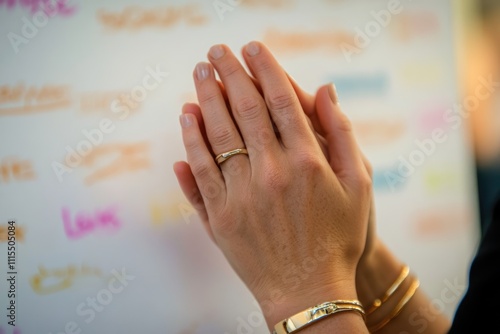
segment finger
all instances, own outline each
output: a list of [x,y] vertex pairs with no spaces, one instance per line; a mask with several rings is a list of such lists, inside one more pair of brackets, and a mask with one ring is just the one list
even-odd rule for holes
[[174,163],[174,170],[179,184],[186,198],[191,205],[196,211],[200,218],[200,219],[210,238],[215,242],[214,236],[208,220],[208,216],[204,202],[201,194],[199,190],[194,176],[191,171],[189,164],[183,161]]
[[[212,65],[207,63],[198,63],[193,74],[198,98],[208,139],[211,145],[213,151],[216,155],[236,149],[245,147],[244,143],[226,107],[225,101],[215,77]],[[247,156],[240,154],[224,162],[221,166],[225,179],[230,179],[231,172],[228,170],[237,169],[249,169],[249,160]]]
[[[208,54],[208,58],[215,68],[224,86],[231,108],[233,116],[236,121],[245,143],[249,151],[250,156],[252,159],[252,150],[258,151],[262,151],[263,147],[273,150],[273,145],[278,145],[267,107],[263,98],[259,93],[251,79],[239,61],[227,46],[223,45],[214,45],[210,50]],[[259,154],[255,154],[254,157],[259,157]]]
[[204,141],[195,116],[189,113],[180,115],[180,121],[182,129],[182,136],[187,155],[187,159],[199,190],[202,196],[207,209],[210,210],[210,208],[219,209],[225,203],[226,193],[226,186],[220,170],[216,164]]
[[[326,141],[323,136],[324,132],[317,116],[315,102],[315,96],[312,95],[303,90],[287,72],[287,75],[293,88],[296,93],[303,110],[307,117],[308,124],[311,130],[314,134],[316,138],[325,157],[329,160],[329,154],[327,150],[327,146]],[[263,94],[259,83],[255,78],[251,77],[252,80],[259,91],[260,94]]]
[[315,96],[310,94],[303,90],[293,78],[287,72],[286,74],[298,98],[304,112],[308,117],[311,121],[315,129],[321,134],[324,132],[320,132],[321,126],[317,117],[315,110],[316,109],[315,102]]
[[182,108],[182,113],[184,114],[189,113],[195,116],[197,120],[198,124],[206,145],[210,152],[215,156],[215,154],[212,150],[210,143],[207,136],[205,127],[202,114],[201,109],[198,104],[194,103],[185,103]]
[[330,164],[333,170],[338,177],[353,180],[357,179],[360,171],[366,171],[361,156],[358,144],[355,139],[350,121],[345,114],[342,113],[338,104],[338,98],[335,89],[332,85],[325,85],[319,89],[316,98],[316,109],[320,123],[325,132],[325,138],[327,142],[330,159]]
[[267,48],[262,43],[256,42],[252,42],[244,47],[243,56],[248,66],[260,84],[264,93],[265,100],[274,122],[280,134],[284,147],[303,147],[314,143],[314,137],[307,123],[307,121],[296,94],[286,74]]

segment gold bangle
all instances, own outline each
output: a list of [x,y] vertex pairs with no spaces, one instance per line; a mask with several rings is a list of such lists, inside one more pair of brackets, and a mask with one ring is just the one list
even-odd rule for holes
[[419,280],[415,279],[403,297],[390,314],[383,320],[377,324],[369,328],[370,333],[375,333],[381,329],[397,316],[398,316],[404,307],[414,295],[418,288],[420,284]]
[[314,306],[296,314],[276,324],[274,329],[273,334],[285,334],[294,333],[313,323],[330,315],[346,311],[353,311],[358,312],[365,320],[365,313],[362,304],[356,300],[334,300],[336,301],[327,302]]
[[410,271],[409,266],[405,265],[402,270],[400,274],[396,280],[391,286],[384,294],[382,297],[376,299],[369,308],[370,309],[366,310],[366,315],[368,315],[372,313],[382,305],[383,303],[387,301],[392,294],[399,288],[402,283],[408,276]]

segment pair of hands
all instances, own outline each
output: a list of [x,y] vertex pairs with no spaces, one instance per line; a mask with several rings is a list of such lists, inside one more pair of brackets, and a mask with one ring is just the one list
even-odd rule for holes
[[[260,304],[269,326],[310,306],[330,300],[357,298],[355,281],[358,264],[368,257],[373,247],[373,233],[368,233],[372,201],[371,168],[356,143],[349,120],[341,111],[333,86],[322,86],[313,97],[305,92],[286,74],[263,43],[251,42],[243,48],[242,54],[250,75],[227,46],[215,44],[208,53],[209,63],[198,63],[193,74],[199,104],[185,104],[180,118],[183,139],[188,161],[174,164],[174,170],[184,194],[197,211],[208,233]],[[245,147],[249,155],[237,155],[218,166],[214,159],[217,154]],[[216,80],[215,69],[221,81]]]

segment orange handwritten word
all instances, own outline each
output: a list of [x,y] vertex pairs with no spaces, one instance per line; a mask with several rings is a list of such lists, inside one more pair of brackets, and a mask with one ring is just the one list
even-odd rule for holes
[[417,11],[413,12],[407,12],[399,14],[397,17],[394,17],[394,22],[390,26],[391,32],[398,41],[406,42],[418,37],[432,35],[436,33],[439,29],[439,21],[434,13],[426,11]]
[[68,107],[71,102],[69,94],[69,88],[64,85],[45,85],[40,87],[30,86],[26,86],[22,83],[15,86],[10,86],[8,85],[0,86],[0,116],[26,114],[37,112],[43,112],[57,110]]
[[39,267],[39,272],[31,277],[30,284],[33,290],[34,291],[39,294],[50,294],[70,288],[74,283],[75,280],[80,277],[91,276],[102,278],[103,276],[100,269],[90,267],[83,265],[77,268],[76,266],[71,265],[65,268],[49,270],[42,266]]
[[100,113],[104,112],[108,114],[111,109],[111,104],[113,100],[117,100],[121,103],[125,104],[129,107],[131,111],[138,111],[141,105],[139,102],[135,103],[129,100],[127,93],[123,91],[109,91],[107,92],[92,92],[82,93],[80,97],[80,111],[87,114],[96,113]]
[[361,143],[365,145],[371,145],[378,146],[393,143],[398,139],[402,137],[407,130],[404,122],[400,120],[374,120],[353,120],[353,127],[355,132]]
[[[270,29],[264,33],[263,42],[268,45],[277,52],[311,52],[317,50],[319,50],[336,53],[341,53],[340,45],[346,43],[354,45],[354,34],[343,31],[319,31],[313,32],[299,31],[280,31],[276,29]],[[328,40],[328,44],[324,42]]]
[[[142,169],[146,169],[150,167],[149,152],[149,143],[145,142],[137,142],[139,143],[127,144],[105,144],[97,147],[82,160],[82,166],[89,167],[94,167],[97,165],[97,169],[85,178],[85,183],[89,185],[93,184],[98,181],[127,172],[136,171]],[[102,163],[98,165],[98,161]]]
[[113,12],[102,9],[97,12],[98,19],[105,27],[116,30],[122,29],[137,30],[144,28],[166,28],[171,27],[183,21],[190,26],[198,26],[204,24],[208,19],[199,13],[197,5],[186,5],[178,7],[171,6],[147,9],[136,6],[129,6],[125,8],[120,12]]
[[15,157],[6,157],[0,161],[0,179],[3,183],[7,183],[10,181],[22,181],[33,180],[36,176],[32,165],[30,161],[26,160],[21,160]]
[[453,206],[451,207],[443,207],[439,209],[434,209],[420,213],[415,214],[415,220],[413,226],[413,231],[415,235],[419,237],[440,236],[448,236],[463,231],[473,219],[469,211],[461,209],[456,209],[461,206]]
[[[7,242],[8,240],[8,226],[10,226],[6,224],[2,224],[1,226],[0,224],[0,242]],[[16,226],[15,233],[16,241],[24,242],[25,238],[25,232],[24,227],[20,226]]]
[[286,0],[245,0],[241,2],[242,7],[243,6],[250,7],[257,7],[262,6],[274,8],[284,8],[289,7],[294,4],[294,1]]

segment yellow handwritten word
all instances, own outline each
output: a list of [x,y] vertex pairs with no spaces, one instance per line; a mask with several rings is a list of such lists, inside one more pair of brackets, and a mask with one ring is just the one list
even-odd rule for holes
[[429,85],[436,84],[441,82],[443,78],[443,72],[441,66],[436,63],[414,63],[412,64],[408,64],[402,67],[399,73],[401,78],[406,84],[423,86],[428,87]]
[[[8,224],[4,224],[0,225],[0,242],[7,242],[8,240]],[[20,226],[16,226],[15,233],[16,241],[24,242],[25,238],[25,231],[24,227]]]
[[424,173],[424,184],[428,192],[432,194],[445,193],[451,193],[457,191],[459,186],[459,182],[460,178],[458,173],[451,167],[449,168],[428,168]]
[[[97,147],[89,154],[82,159],[82,166],[90,168],[98,167],[92,173],[85,178],[85,182],[88,186],[99,181],[116,175],[148,168],[150,167],[149,152],[149,143],[145,142],[139,142],[130,144],[105,144]],[[105,164],[102,166],[103,160]],[[97,162],[101,162],[100,166]]]
[[[32,288],[36,293],[44,295],[46,294],[50,294],[67,289],[73,286],[75,280],[80,277],[86,277],[91,276],[103,278],[101,270],[97,268],[92,268],[85,265],[78,267],[71,265],[65,268],[49,270],[42,266],[39,267],[39,272],[31,277],[30,284]],[[51,283],[47,283],[48,280]]]
[[0,182],[7,183],[11,181],[26,181],[35,179],[36,175],[33,169],[32,163],[28,160],[21,160],[15,157],[6,157],[0,161]]
[[197,217],[197,213],[194,207],[189,203],[187,201],[181,192],[174,192],[161,197],[154,198],[150,203],[150,207],[151,221],[154,226],[159,226],[171,221],[182,221],[187,224],[193,221]]
[[367,145],[380,146],[393,143],[402,137],[407,130],[406,126],[404,121],[392,119],[391,120],[375,119],[370,120],[366,119],[367,120],[353,120],[353,128],[361,143]]
[[139,30],[145,28],[169,28],[183,21],[190,26],[198,26],[203,24],[208,20],[205,16],[200,14],[196,5],[188,5],[177,7],[172,6],[164,7],[159,7],[147,9],[137,6],[129,6],[125,8],[120,12],[113,12],[102,9],[97,12],[97,19],[107,28],[118,30],[122,29],[135,30]]
[[71,103],[68,86],[64,85],[46,85],[39,87],[33,86],[26,86],[21,83],[15,86],[7,85],[0,86],[0,116],[7,115],[14,115],[27,114],[37,112],[44,112],[62,109],[68,107]]

